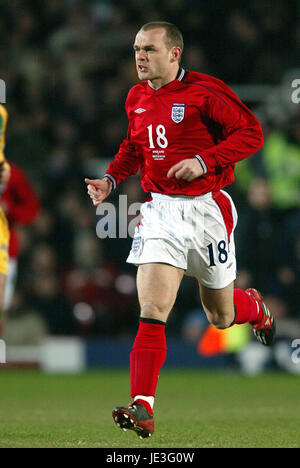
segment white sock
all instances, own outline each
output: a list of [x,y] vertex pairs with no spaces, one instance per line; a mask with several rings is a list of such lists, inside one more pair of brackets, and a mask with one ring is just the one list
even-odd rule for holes
[[136,399],[141,399],[148,402],[153,410],[154,402],[154,397],[152,396],[148,396],[138,395],[134,397],[134,401],[138,400]]

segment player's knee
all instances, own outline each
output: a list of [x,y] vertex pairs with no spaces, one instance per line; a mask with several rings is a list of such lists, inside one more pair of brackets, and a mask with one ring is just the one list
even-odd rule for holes
[[221,329],[225,329],[229,328],[232,322],[233,321],[227,320],[228,319],[221,317],[223,318],[218,317],[218,318],[213,324],[216,328]]
[[154,319],[163,320],[165,319],[169,312],[169,304],[165,303],[150,302],[146,302],[146,303],[141,304],[141,317],[146,318],[150,318]]
[[207,315],[209,322],[217,328],[220,329],[225,329],[231,326],[231,325],[233,321],[233,313],[225,311],[215,310],[214,311],[210,311]]

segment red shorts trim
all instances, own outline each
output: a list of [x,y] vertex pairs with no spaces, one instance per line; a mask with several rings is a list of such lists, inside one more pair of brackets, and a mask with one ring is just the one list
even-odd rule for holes
[[231,232],[232,234],[234,223],[232,210],[232,206],[230,201],[229,198],[220,191],[216,192],[212,192],[212,197],[217,204],[221,212],[227,232],[228,236],[228,242],[230,242]]

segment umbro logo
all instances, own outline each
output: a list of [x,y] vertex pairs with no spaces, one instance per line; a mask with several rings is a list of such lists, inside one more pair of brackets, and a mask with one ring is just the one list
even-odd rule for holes
[[146,109],[140,108],[139,108],[134,111],[134,112],[138,114],[140,114],[146,111]]

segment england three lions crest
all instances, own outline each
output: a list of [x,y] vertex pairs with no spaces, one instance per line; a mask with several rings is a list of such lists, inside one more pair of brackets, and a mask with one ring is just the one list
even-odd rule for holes
[[179,123],[184,119],[185,113],[185,103],[173,103],[172,106],[171,115],[172,121],[176,122],[174,123]]

